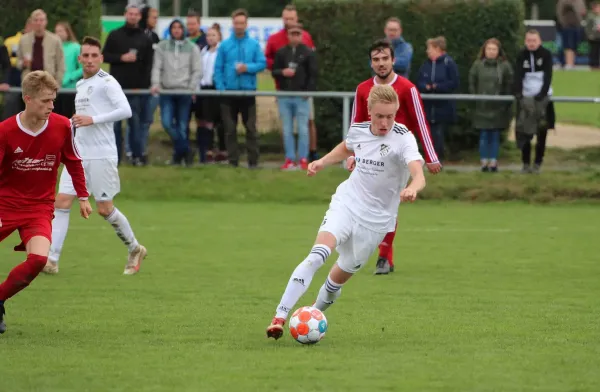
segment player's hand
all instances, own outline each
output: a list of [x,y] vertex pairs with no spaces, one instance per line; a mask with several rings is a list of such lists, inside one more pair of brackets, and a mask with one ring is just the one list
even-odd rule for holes
[[83,218],[88,219],[92,212],[92,208],[89,202],[89,200],[81,200],[79,201],[80,205],[80,213]]
[[88,126],[93,124],[93,120],[92,117],[83,115],[79,115],[75,114],[72,118],[73,123],[75,124],[76,128]]
[[316,175],[317,171],[318,172],[325,168],[324,162],[320,159],[310,163],[308,167],[307,174],[308,176],[312,176]]
[[404,202],[411,202],[411,203],[415,201],[417,196],[417,192],[414,190],[410,188],[405,188],[405,189],[401,191],[400,196],[401,201]]
[[437,162],[438,163],[427,163],[426,166],[430,173],[435,174],[436,174],[442,171],[442,167],[441,163]]
[[346,159],[346,167],[348,171],[352,172],[355,168],[356,164],[355,158],[356,157],[352,156]]
[[0,91],[8,91],[10,87],[10,85],[6,83],[1,83],[0,86]]

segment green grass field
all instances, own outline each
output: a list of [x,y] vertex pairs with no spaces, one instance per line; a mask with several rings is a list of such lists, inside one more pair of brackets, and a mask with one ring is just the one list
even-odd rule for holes
[[[555,96],[579,96],[600,97],[600,72],[555,71],[553,74],[553,87]],[[591,103],[556,103],[556,112],[557,122],[592,126],[600,129],[600,105]]]
[[[562,204],[540,206],[517,203],[468,203],[423,201],[401,207],[396,247],[397,272],[389,276],[372,276],[375,259],[346,286],[340,300],[326,313],[330,328],[324,340],[315,346],[301,346],[288,335],[278,341],[268,341],[264,333],[293,268],[308,254],[330,194],[344,174],[340,171],[308,183],[300,174],[220,169],[212,171],[163,169],[123,169],[123,195],[116,203],[129,218],[139,240],[148,247],[149,255],[138,276],[122,276],[126,251],[108,224],[96,216],[86,222],[73,213],[58,276],[40,276],[30,287],[7,303],[8,332],[0,337],[0,391],[267,391],[597,391],[600,387],[600,286],[597,279],[600,272],[596,248],[600,211],[596,205]],[[2,277],[23,257],[11,250],[18,240],[14,235],[0,245]],[[468,186],[466,175],[445,175],[429,179],[431,187]],[[299,306],[312,303],[330,265],[336,260],[332,255],[326,267],[320,270]],[[528,176],[528,192],[537,192],[534,181],[569,183],[564,176],[542,175],[539,180]],[[578,174],[580,183],[591,184]]]

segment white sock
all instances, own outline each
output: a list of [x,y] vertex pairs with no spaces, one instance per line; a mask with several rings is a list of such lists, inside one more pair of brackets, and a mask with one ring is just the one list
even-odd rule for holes
[[123,242],[128,248],[129,253],[133,252],[139,244],[126,217],[115,207],[114,208],[110,215],[106,219],[113,227],[117,235]]
[[484,166],[488,166],[488,159],[481,159],[481,165]]
[[329,276],[328,276],[325,282],[321,288],[314,306],[319,310],[324,311],[329,308],[341,294],[342,284],[339,284],[332,281]]
[[52,240],[49,258],[57,263],[58,263],[62,249],[68,230],[70,214],[70,209],[55,209],[54,215],[55,216],[52,222]]
[[309,254],[296,268],[292,274],[279,305],[276,310],[276,317],[286,319],[289,313],[308,288],[314,275],[317,271],[325,262],[331,253],[331,249],[324,245],[315,245]]

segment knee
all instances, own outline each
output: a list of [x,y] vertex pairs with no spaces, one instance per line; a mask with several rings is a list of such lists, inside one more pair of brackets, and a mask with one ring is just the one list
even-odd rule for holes
[[112,212],[114,209],[114,207],[112,203],[108,203],[104,202],[102,203],[98,203],[97,206],[97,211],[99,215],[106,219]]
[[64,210],[70,210],[71,207],[75,197],[71,195],[62,194],[58,194],[56,198],[55,203],[54,205],[55,209]]

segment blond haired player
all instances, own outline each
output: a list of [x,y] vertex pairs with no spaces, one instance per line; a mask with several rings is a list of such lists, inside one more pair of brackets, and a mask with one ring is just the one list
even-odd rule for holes
[[[353,124],[350,128],[346,139],[325,156],[309,165],[308,175],[313,176],[326,167],[340,162],[354,154],[357,166],[348,179],[338,186],[317,235],[315,243],[310,253],[294,270],[279,304],[276,309],[276,314],[267,330],[267,336],[277,339],[281,337],[287,316],[310,285],[314,275],[330,255],[333,248],[337,249],[339,257],[320,290],[314,306],[324,312],[339,296],[343,285],[364,266],[385,235],[394,228],[399,204],[403,201],[413,202],[426,184],[423,169],[424,161],[418,150],[415,136],[403,125],[394,121],[399,105],[398,95],[390,85],[376,85],[370,91],[368,98],[368,108],[371,121]],[[407,187],[409,176],[413,180]]]

